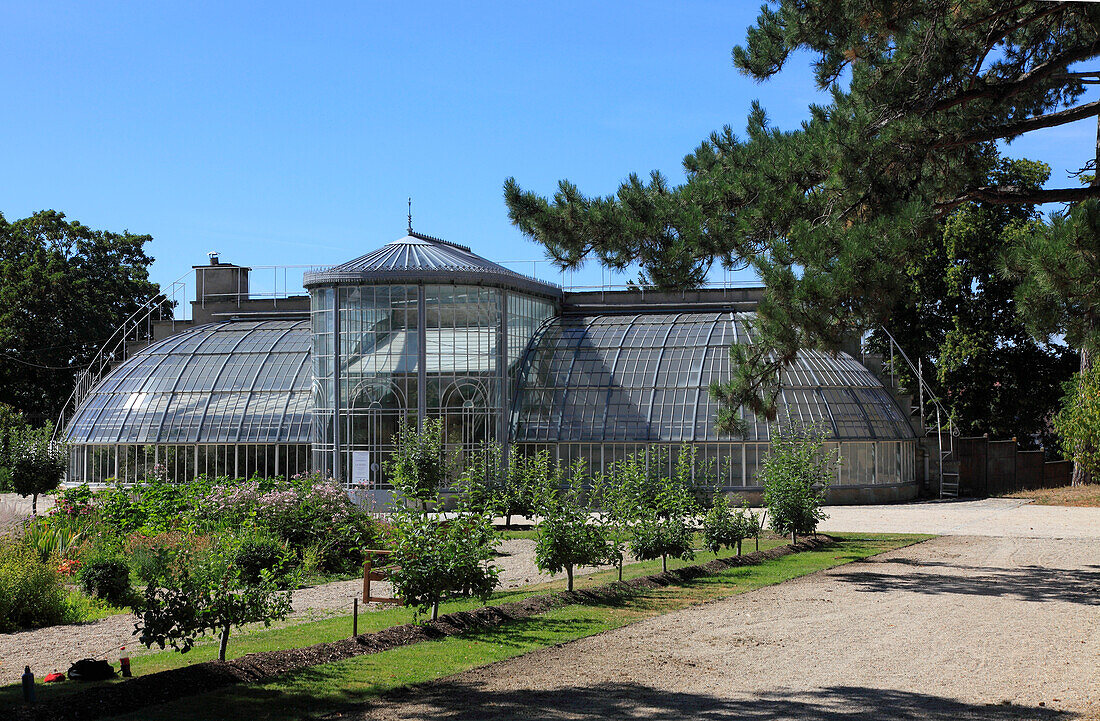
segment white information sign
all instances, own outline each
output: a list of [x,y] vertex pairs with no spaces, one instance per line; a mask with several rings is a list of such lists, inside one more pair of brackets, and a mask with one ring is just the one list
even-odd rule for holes
[[369,485],[370,481],[370,473],[371,467],[369,451],[352,451],[352,484],[364,486]]

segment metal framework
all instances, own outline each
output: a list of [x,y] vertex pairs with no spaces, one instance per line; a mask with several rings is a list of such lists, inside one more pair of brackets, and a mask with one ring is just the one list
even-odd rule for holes
[[102,481],[111,478],[136,477],[152,466],[172,466],[173,476],[195,475],[212,470],[219,475],[239,474],[244,469],[258,472],[290,474],[309,469],[299,458],[310,441],[310,395],[312,383],[309,322],[302,320],[227,321],[193,328],[153,344],[118,365],[89,392],[65,429],[65,440],[73,446],[70,480]]
[[[615,460],[653,444],[671,447],[687,442],[697,446],[725,487],[752,486],[758,459],[765,453],[773,426],[746,415],[747,433],[739,440],[719,435],[714,425],[718,407],[707,391],[710,384],[730,377],[730,344],[751,342],[749,313],[682,312],[675,314],[634,314],[553,318],[537,333],[521,364],[512,412],[513,440],[523,452],[549,448],[562,460],[583,456],[594,470],[606,469]],[[804,352],[785,374],[778,417],[822,426],[843,463],[838,480],[843,486],[911,482],[915,476],[915,434],[889,390],[868,370],[849,355]]]

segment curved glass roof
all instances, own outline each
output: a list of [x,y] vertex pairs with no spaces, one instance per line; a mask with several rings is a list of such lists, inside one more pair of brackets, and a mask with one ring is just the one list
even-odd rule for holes
[[309,443],[312,373],[310,358],[311,337],[309,320],[263,320],[255,321],[229,321],[196,327],[150,345],[112,370],[84,400],[66,430],[67,441],[78,444]]
[[[700,313],[609,315],[556,318],[547,323],[536,337],[522,364],[513,416],[515,442],[601,442],[768,441],[769,425],[743,410],[749,429],[742,439],[718,435],[714,425],[718,404],[707,393],[710,382],[730,378],[729,346],[734,342],[752,343],[748,324],[752,313]],[[837,440],[910,439],[915,435],[890,393],[871,372],[847,354],[829,355],[812,351],[802,353],[785,377],[779,417],[824,425],[828,435]]]
[[333,267],[311,271],[304,274],[303,283],[306,288],[342,284],[408,283],[483,284],[498,286],[557,299],[561,294],[561,289],[554,285],[516,272],[473,253],[470,248],[429,236],[410,231],[408,235],[360,257]]

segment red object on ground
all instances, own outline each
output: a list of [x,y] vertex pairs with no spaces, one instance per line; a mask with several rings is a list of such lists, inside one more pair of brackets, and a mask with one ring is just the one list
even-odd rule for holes
[[43,680],[44,683],[59,682],[65,680],[65,675],[56,671],[45,676]]

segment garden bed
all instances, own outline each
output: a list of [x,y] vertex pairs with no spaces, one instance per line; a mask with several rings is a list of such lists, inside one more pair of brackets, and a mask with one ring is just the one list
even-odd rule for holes
[[820,547],[829,541],[822,539],[806,539],[793,546],[786,546],[684,567],[666,572],[582,590],[534,596],[514,602],[443,615],[438,621],[422,625],[405,624],[355,638],[303,648],[252,654],[227,662],[208,662],[105,685],[96,686],[33,706],[20,708],[16,718],[67,721],[82,721],[120,714],[194,694],[235,684],[260,682],[300,669],[464,633],[476,629],[489,629],[511,621],[528,618],[568,604],[606,602],[645,589],[681,583],[738,566],[758,564],[765,560]]

